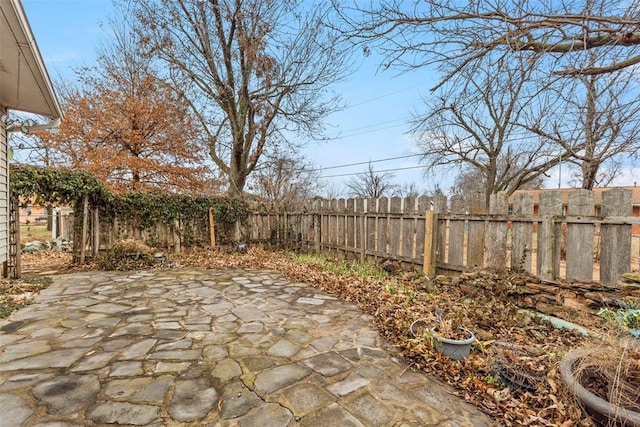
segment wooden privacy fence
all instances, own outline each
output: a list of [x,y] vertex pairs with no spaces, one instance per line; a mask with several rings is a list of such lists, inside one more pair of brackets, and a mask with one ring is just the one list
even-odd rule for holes
[[461,197],[403,198],[317,200],[290,212],[252,212],[242,228],[243,237],[251,242],[293,245],[317,251],[347,254],[364,259],[389,259],[423,268],[429,275],[439,271],[463,271],[475,268],[512,268],[526,271],[546,279],[562,278],[573,281],[598,280],[604,284],[615,285],[621,273],[637,268],[640,257],[639,237],[631,234],[633,224],[640,224],[640,218],[632,216],[631,190],[613,189],[603,192],[601,206],[595,206],[593,192],[586,190],[571,191],[565,204],[559,191],[550,190],[542,193],[537,204],[530,193],[517,194],[510,202],[504,194],[492,195],[488,214],[485,210],[484,197],[478,197],[465,206]]

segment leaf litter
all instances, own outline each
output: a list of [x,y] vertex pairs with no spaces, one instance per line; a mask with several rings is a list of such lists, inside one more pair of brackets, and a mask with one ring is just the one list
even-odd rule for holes
[[[359,306],[364,312],[373,316],[379,333],[394,345],[398,356],[405,360],[411,368],[431,374],[454,388],[454,393],[495,418],[498,424],[508,426],[592,426],[592,421],[585,414],[558,377],[557,365],[562,356],[571,349],[599,343],[598,337],[582,335],[575,331],[557,328],[531,311],[537,307],[526,287],[526,283],[536,283],[536,278],[522,273],[482,271],[462,274],[457,277],[439,276],[431,279],[417,272],[399,272],[385,276],[354,275],[332,272],[319,266],[297,261],[291,253],[270,251],[251,247],[246,254],[202,248],[175,257],[170,266],[192,267],[212,269],[244,268],[277,270],[295,282],[303,282]],[[436,324],[442,317],[451,319],[475,333],[477,340],[469,357],[458,362],[436,352],[427,334],[416,337],[408,329],[415,320],[422,320]],[[571,320],[599,331],[606,329],[603,319],[593,313],[557,310]],[[35,272],[39,261],[51,269],[51,264],[46,255],[33,255],[25,264]],[[85,271],[96,266],[70,267],[70,259],[60,259],[61,271]]]

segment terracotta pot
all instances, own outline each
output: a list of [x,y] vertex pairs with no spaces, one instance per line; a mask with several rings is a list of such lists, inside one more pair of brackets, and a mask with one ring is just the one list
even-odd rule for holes
[[589,358],[593,354],[588,350],[579,350],[568,353],[562,360],[559,365],[560,375],[563,382],[576,396],[584,406],[586,411],[598,425],[607,426],[640,427],[640,413],[615,405],[608,401],[603,399],[587,390],[581,383],[581,378],[576,378],[574,370],[582,360]]

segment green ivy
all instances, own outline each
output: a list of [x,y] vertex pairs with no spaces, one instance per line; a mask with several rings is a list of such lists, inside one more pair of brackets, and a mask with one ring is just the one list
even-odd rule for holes
[[28,165],[10,164],[10,196],[15,200],[20,200],[22,206],[33,204],[45,206],[73,206],[85,197],[89,195],[92,205],[105,205],[111,202],[113,195],[102,183],[98,178],[88,172],[81,170],[47,168]]
[[[11,197],[19,201],[23,206],[34,204],[45,206],[69,206],[81,213],[84,196],[89,196],[90,207],[99,207],[102,218],[113,218],[117,216],[131,219],[139,230],[161,222],[171,225],[176,220],[184,224],[192,224],[197,227],[207,227],[208,210],[212,208],[219,235],[229,236],[234,224],[247,218],[248,210],[246,203],[241,200],[222,196],[208,197],[178,194],[131,192],[119,194],[112,194],[98,178],[86,171],[78,170],[45,168],[27,165],[10,164],[10,185]],[[77,215],[74,227],[81,227],[81,216]],[[183,237],[187,245],[191,242],[188,234]]]

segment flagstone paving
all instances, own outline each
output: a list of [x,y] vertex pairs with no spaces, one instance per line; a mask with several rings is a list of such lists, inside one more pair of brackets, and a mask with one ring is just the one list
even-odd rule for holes
[[452,394],[450,389],[428,376],[410,370],[392,355],[392,350],[375,331],[372,317],[361,312],[355,305],[337,299],[302,283],[292,283],[276,272],[265,270],[165,270],[135,273],[99,272],[54,276],[54,284],[40,294],[33,304],[0,321],[0,426],[82,426],[115,425],[152,426],[420,426],[490,426],[491,419]]

